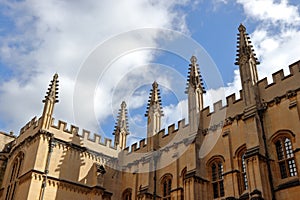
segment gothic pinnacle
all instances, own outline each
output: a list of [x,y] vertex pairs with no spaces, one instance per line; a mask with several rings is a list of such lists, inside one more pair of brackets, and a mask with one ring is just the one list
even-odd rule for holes
[[199,72],[199,65],[197,64],[197,60],[196,56],[193,55],[190,60],[191,64],[190,62],[189,67],[190,65],[189,69],[187,83],[187,85],[185,93],[189,93],[188,92],[189,87],[193,87],[195,90],[198,87],[200,87],[204,94],[205,92],[205,90],[203,86],[202,77],[200,73]]
[[127,108],[126,108],[127,106],[124,100],[123,102],[122,100],[121,107],[119,110],[119,111],[115,127],[113,135],[115,135],[116,131],[118,131],[123,130],[127,132],[127,136],[129,134],[128,131],[128,125]]
[[150,94],[148,102],[147,109],[145,116],[147,117],[149,113],[149,109],[152,107],[156,107],[160,111],[162,116],[163,116],[163,114],[161,102],[160,92],[158,88],[158,85],[156,81],[154,81],[153,85],[152,83],[152,88]]
[[255,58],[256,54],[255,55],[253,47],[251,44],[250,38],[246,32],[246,27],[242,24],[240,24],[238,28],[239,34],[238,32],[237,51],[236,57],[237,56],[236,60],[235,65],[239,65],[246,60],[248,60],[251,58],[253,58],[254,59],[256,64],[260,64],[259,63],[256,57]]
[[59,74],[55,73],[52,80],[51,79],[51,84],[50,82],[49,87],[44,100],[43,99],[44,104],[47,100],[53,101],[51,102],[57,103],[59,101],[58,98],[57,93],[58,95],[58,85],[59,87],[58,82],[59,82],[58,79],[58,75]]

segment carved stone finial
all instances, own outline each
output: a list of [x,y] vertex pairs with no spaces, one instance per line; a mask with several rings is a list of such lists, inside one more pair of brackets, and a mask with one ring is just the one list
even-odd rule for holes
[[58,98],[57,93],[58,95],[58,75],[59,74],[55,73],[52,80],[51,79],[51,84],[50,82],[49,87],[44,100],[42,101],[45,102],[47,101],[45,100],[49,100],[55,102],[53,103],[57,103],[59,101]]
[[238,28],[239,32],[244,32],[242,33],[246,32],[246,27],[241,23]]
[[163,117],[163,113],[162,109],[160,93],[158,88],[158,84],[155,80],[152,85],[152,89],[150,93],[150,96],[148,102],[147,110],[145,115],[146,117],[148,116],[150,107],[154,106],[158,109],[159,109],[160,112]]
[[121,109],[125,109],[126,107],[127,106],[125,101],[122,101],[121,105]]
[[55,103],[59,102],[58,97],[58,77],[58,73],[54,74],[53,78],[50,83],[49,86],[49,87],[44,100],[42,102],[44,103],[44,107],[42,117],[42,129],[48,129],[50,126],[52,122],[52,116]]
[[192,65],[196,65],[197,61],[197,60],[196,56],[193,55],[190,60],[190,61]]
[[126,132],[127,136],[129,134],[128,131],[128,122],[127,111],[126,106],[127,106],[125,101],[122,101],[121,105],[121,109],[120,107],[119,111],[116,124],[115,127],[115,129],[113,135],[115,135],[117,131],[121,131]]
[[154,81],[152,85],[153,89],[157,89],[158,87],[158,85],[156,81]]
[[260,64],[259,63],[258,59],[256,57],[256,53],[255,55],[253,47],[251,44],[250,38],[246,32],[246,27],[242,24],[240,24],[238,28],[239,33],[238,34],[238,38],[237,42],[238,46],[237,52],[238,52],[236,56],[237,56],[236,60],[235,65],[241,65],[248,61],[249,59],[253,59],[256,65]]
[[189,93],[188,92],[189,87],[193,87],[195,89],[199,87],[203,92],[204,94],[205,92],[205,90],[203,86],[201,75],[199,71],[198,63],[197,65],[197,60],[196,56],[193,55],[190,59],[191,64],[188,65],[190,66],[188,74],[187,85],[185,93]]
[[126,147],[127,135],[129,135],[128,121],[126,105],[125,101],[122,101],[121,106],[121,107],[119,110],[118,116],[117,119],[113,133],[114,137],[114,141],[116,146],[120,146],[121,149],[123,149]]

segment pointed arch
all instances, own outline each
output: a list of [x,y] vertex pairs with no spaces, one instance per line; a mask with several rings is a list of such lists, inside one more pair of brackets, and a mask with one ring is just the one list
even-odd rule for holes
[[209,166],[214,162],[219,160],[220,161],[223,163],[225,163],[225,160],[223,156],[221,155],[216,155],[212,156],[206,163],[206,166]]
[[162,196],[162,200],[171,200],[171,195],[172,185],[172,181],[173,177],[172,174],[168,173],[164,175],[163,175],[160,180],[161,186],[162,186],[161,188]]
[[25,155],[21,150],[14,159],[12,163],[12,165],[9,177],[9,181],[6,192],[5,200],[11,200],[15,199],[15,195],[17,192],[17,188],[19,183],[19,179],[21,172],[23,164],[24,156]]
[[295,134],[290,130],[286,129],[283,129],[276,131],[270,138],[269,140],[273,143],[280,137],[287,137],[291,139],[293,143],[294,141],[295,143],[294,139],[295,141]]
[[234,155],[235,159],[237,157],[239,157],[239,156],[242,152],[246,150],[246,145],[244,142],[244,144],[238,147],[235,152]]
[[277,172],[278,170],[277,176],[280,176],[281,179],[284,179],[290,177],[298,176],[297,165],[295,157],[294,158],[293,144],[295,141],[295,135],[292,131],[288,130],[280,130],[275,133],[274,133],[270,139],[271,143],[273,144],[272,147],[275,156],[274,158],[277,162]]
[[187,167],[186,167],[182,169],[181,174],[182,186],[184,183],[185,177],[187,173]]
[[213,198],[218,198],[223,197],[225,196],[224,183],[224,175],[223,177],[224,170],[224,166],[225,160],[223,156],[219,155],[215,155],[208,160],[207,164],[209,175],[210,177],[212,190]]
[[239,191],[240,195],[241,194],[246,190],[248,190],[248,184],[247,167],[245,157],[246,152],[247,148],[246,149],[246,144],[244,144],[237,148],[237,149],[235,153],[235,159],[237,160],[238,164],[239,173],[238,173]]
[[122,194],[122,200],[132,200],[132,189],[130,188],[128,188],[124,190]]

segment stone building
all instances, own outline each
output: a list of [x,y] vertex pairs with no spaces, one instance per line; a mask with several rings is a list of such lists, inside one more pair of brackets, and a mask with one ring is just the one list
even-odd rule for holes
[[290,74],[285,76],[281,70],[273,74],[273,83],[268,83],[266,78],[258,81],[257,70],[258,63],[244,25],[238,27],[238,52],[235,64],[239,66],[242,88],[239,100],[233,95],[226,97],[226,103],[218,102],[214,103],[212,112],[208,107],[203,109],[203,95],[205,91],[203,87],[196,57],[192,56],[189,67],[186,92],[188,97],[188,124],[183,120],[179,121],[177,126],[171,124],[166,130],[161,128],[162,110],[158,83],[153,83],[146,114],[148,120],[147,129],[147,138],[129,147],[125,146],[128,134],[126,102],[122,102],[119,114],[114,131],[114,141],[102,138],[96,134],[91,136],[90,132],[72,125],[68,126],[64,121],[54,121],[53,114],[55,105],[58,101],[58,74],[54,75],[45,98],[42,116],[31,120],[22,129],[17,137],[0,132],[0,186],[0,200],[63,200],[67,199],[78,200],[128,200],[132,199],[143,200],[155,199],[166,200],[201,200],[224,199],[228,200],[241,199],[261,200],[298,199],[300,194],[299,170],[300,154],[300,61],[290,65]]

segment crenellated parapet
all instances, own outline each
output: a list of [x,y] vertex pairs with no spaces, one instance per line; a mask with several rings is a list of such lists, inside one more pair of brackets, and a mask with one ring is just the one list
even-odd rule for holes
[[148,172],[149,168],[153,164],[153,160],[156,156],[160,160],[159,168],[162,168],[166,166],[175,161],[184,154],[189,152],[193,147],[192,143],[195,141],[197,134],[191,134],[189,124],[186,124],[184,119],[179,121],[176,128],[175,124],[170,125],[167,129],[163,129],[153,136],[153,141],[157,142],[157,148],[152,151],[149,151],[146,144],[144,139],[138,142],[133,144],[129,147],[120,152],[119,159],[119,163],[123,171],[134,173],[139,173]]
[[88,149],[92,151],[106,153],[111,156],[116,157],[118,153],[121,149],[114,146],[110,138],[104,138],[100,136],[102,135],[97,134],[93,134],[89,131],[85,129],[81,129],[74,125],[70,124],[70,125],[63,121],[59,120],[56,123],[54,118],[52,118],[51,123],[49,129],[45,131],[41,129],[41,124],[42,118],[37,119],[35,116],[31,121],[28,122],[25,126],[21,128],[19,136],[16,139],[14,146],[17,146],[22,143],[29,138],[34,137],[41,132],[46,132],[53,135],[54,138],[80,147]]
[[121,150],[113,146],[112,141],[110,138],[102,138],[101,135],[94,133],[96,134],[91,134],[91,132],[85,129],[78,129],[80,128],[74,125],[69,125],[65,122],[60,120],[59,119],[56,125],[53,120],[52,124],[49,130],[52,134],[53,133],[55,138],[65,141],[73,143],[76,145],[82,146],[91,150],[99,152],[106,152],[116,156],[117,155],[117,151]]
[[[270,84],[266,78],[259,80],[257,84],[262,102],[267,105],[280,103],[283,98],[291,99],[290,106],[296,105],[296,101],[292,100],[300,89],[300,61],[290,64],[289,69],[290,73],[287,75],[284,74],[283,70],[279,70],[272,75],[272,81]],[[202,121],[203,125],[200,132],[204,135],[230,125],[235,122],[243,119],[244,111],[244,100],[242,95],[243,91],[241,89],[240,94],[240,98],[236,98],[236,94],[232,94],[226,97],[226,102],[220,100],[212,104],[213,110],[211,110],[209,106],[201,110]],[[53,117],[50,124],[49,132],[53,133],[56,138],[76,144],[97,151],[105,152],[117,156],[121,149],[113,145],[112,140],[108,138],[103,138],[97,134],[93,134],[89,131],[78,127],[74,125],[68,125],[66,122],[58,120],[55,124]],[[178,122],[177,127],[174,123],[166,129],[159,130],[158,133],[152,136],[158,142],[157,144],[159,148],[164,147],[175,141],[171,141],[178,135],[182,135],[186,137],[190,131],[186,128],[191,124],[186,124],[184,119]],[[32,135],[41,129],[41,118],[35,117],[20,129],[20,134],[16,140],[17,142],[23,140],[27,137]],[[132,144],[131,146],[124,149],[124,154],[140,153],[149,151],[148,145],[149,145],[145,138],[137,143]]]
[[[268,83],[267,77],[257,82],[262,104],[266,106],[275,104],[279,104],[282,99],[290,99],[289,107],[292,107],[296,105],[296,101],[295,97],[300,89],[300,61],[290,64],[289,69],[290,73],[287,75],[285,75],[282,69],[272,74],[272,82]],[[235,94],[232,94],[226,97],[226,103],[222,102],[221,100],[214,103],[213,106],[213,111],[211,111],[209,106],[202,110],[203,121],[204,123],[202,133],[205,135],[212,131],[216,131],[217,129],[221,129],[227,126],[232,124],[234,121],[238,121],[244,119],[244,100],[241,95],[243,92],[241,89],[240,94],[241,98],[237,99]]]
[[[160,130],[157,134],[153,136],[159,143],[159,146],[162,148],[170,144],[171,143],[173,143],[179,139],[178,135],[182,134],[182,137],[186,137],[183,134],[187,132],[188,128],[188,124],[185,123],[185,119],[183,119],[177,122],[177,128],[174,127],[176,127],[175,124],[172,124],[168,126],[167,131],[164,129]],[[144,153],[148,151],[147,148],[147,144],[145,139],[143,139],[138,142],[133,144],[132,145],[125,148],[124,151],[125,154],[138,153]]]
[[[189,128],[190,124],[186,124],[184,119],[178,122],[178,128],[175,128],[175,124],[170,125],[167,129],[161,129],[154,137],[158,148],[153,151],[149,151],[145,139],[133,144],[129,147],[125,148],[120,154],[121,154],[123,170],[135,173],[150,166],[154,156],[158,153],[160,161],[160,166],[164,166],[164,162],[168,162],[171,163],[172,159],[176,159],[182,155],[196,139],[196,135],[191,132]],[[203,127],[200,128],[196,134],[201,134],[205,137],[217,139],[227,137],[232,127],[235,129],[246,128],[245,122],[248,118],[245,108],[245,104],[241,89],[240,94],[240,98],[236,98],[236,94],[232,94],[226,97],[226,101],[218,101],[213,104],[213,110],[208,107],[204,108],[201,112]],[[300,92],[300,61],[290,65],[290,74],[284,75],[283,70],[273,73],[273,83],[268,83],[267,79],[263,79],[257,83],[257,88],[259,89],[262,105],[269,106],[280,103],[284,99],[289,99],[289,109],[297,105],[296,97],[299,90]],[[257,109],[261,109],[259,106]]]
[[13,145],[17,145],[21,143],[25,140],[30,137],[33,137],[40,129],[41,131],[42,123],[42,117],[38,118],[36,116],[30,120],[26,125],[21,128],[19,134],[16,138],[15,144]]
[[258,83],[258,87],[262,98],[264,102],[268,102],[273,100],[274,98],[282,96],[286,96],[288,92],[289,93],[293,91],[298,91],[300,87],[300,61],[297,61],[289,66],[289,71],[291,72],[287,75],[284,74],[283,70],[280,70],[272,74],[272,83],[268,83],[267,79],[265,78],[259,81]]
[[[203,128],[199,131],[205,135],[209,133],[225,127],[230,125],[236,121],[243,120],[244,110],[244,104],[242,96],[243,91],[239,90],[240,98],[236,98],[236,94],[232,94],[226,97],[226,102],[220,100],[214,103],[213,104],[213,110],[211,110],[209,106],[205,108],[201,111],[203,119]],[[273,81],[272,83],[268,83],[267,79],[265,78],[257,82],[261,97],[263,102],[268,103],[277,103],[283,98],[291,98],[295,96],[296,92],[300,90],[300,61],[299,61],[289,66],[290,74],[284,76],[283,70],[276,72],[272,75]],[[163,129],[161,130],[155,135],[152,137],[157,137],[157,141],[159,141],[159,146],[162,147],[168,145],[175,135],[182,132],[186,133],[190,131],[184,129],[190,125],[185,123],[185,119],[178,121],[178,128],[176,129],[174,124],[168,126],[167,130]],[[137,143],[132,144],[131,146],[124,149],[125,154],[147,152],[147,144],[145,138]],[[295,105],[292,102],[291,105]]]
[[40,119],[38,120],[36,116],[30,120],[27,124],[20,129],[20,135],[28,131],[33,130],[38,127],[40,120]]

